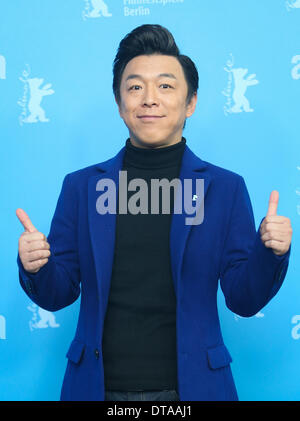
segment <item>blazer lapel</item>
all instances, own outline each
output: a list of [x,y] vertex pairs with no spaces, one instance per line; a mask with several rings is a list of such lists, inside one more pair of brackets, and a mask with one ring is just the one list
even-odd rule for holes
[[100,194],[96,189],[98,182],[103,179],[109,179],[113,180],[118,194],[119,178],[119,172],[122,168],[123,159],[125,151],[125,147],[123,147],[116,156],[98,166],[100,174],[89,178],[88,185],[88,211],[89,227],[93,253],[96,271],[99,296],[101,303],[101,308],[104,317],[106,309],[110,285],[110,281],[113,264],[115,239],[116,219],[116,214],[111,213],[107,213],[103,215],[99,214],[96,208],[96,204]]
[[208,189],[211,179],[211,177],[207,171],[207,167],[206,163],[196,156],[186,144],[186,146],[182,159],[182,160],[179,178],[182,186],[182,197],[176,194],[174,203],[177,203],[181,201],[183,202],[184,192],[184,180],[191,180],[192,192],[191,191],[192,198],[196,192],[196,180],[200,179],[204,180],[204,184],[202,194],[198,195],[194,208],[195,208],[194,217],[194,223],[187,224],[187,218],[192,218],[192,215],[185,212],[184,206],[182,206],[182,213],[173,213],[171,221],[170,234],[170,247],[171,265],[174,284],[176,296],[179,297],[178,287],[181,276],[181,270],[186,244],[190,231],[194,225],[198,225],[199,217],[200,213],[204,215],[204,199]]

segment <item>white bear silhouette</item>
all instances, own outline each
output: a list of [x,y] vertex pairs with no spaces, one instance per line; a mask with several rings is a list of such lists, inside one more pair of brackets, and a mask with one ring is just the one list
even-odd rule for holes
[[51,86],[51,84],[46,84],[41,90],[39,86],[43,83],[44,79],[42,78],[32,78],[26,80],[29,85],[30,91],[30,97],[28,105],[28,108],[30,112],[30,115],[22,121],[29,123],[37,122],[38,120],[42,122],[47,122],[50,120],[45,117],[45,113],[40,104],[43,97],[47,95],[51,95],[55,92],[53,89],[49,89]]
[[38,309],[38,313],[40,317],[40,319],[35,325],[36,328],[47,328],[48,326],[53,328],[61,326],[55,322],[55,316],[50,312],[43,309],[39,307]]
[[92,6],[93,6],[93,10],[90,12],[88,16],[94,18],[102,16],[107,17],[111,17],[112,15],[113,14],[109,13],[107,4],[102,0],[91,0]]
[[[35,304],[33,302],[33,304],[27,307],[33,314],[33,318],[32,319],[29,323],[30,327],[30,329],[37,328],[41,329],[50,327],[53,328],[59,327],[60,325],[56,323],[55,317],[54,314],[44,309],[39,307]],[[37,321],[38,317],[39,315],[39,320]]]
[[242,107],[245,112],[251,112],[254,110],[250,108],[249,100],[245,97],[245,93],[248,87],[248,86],[252,86],[258,84],[258,80],[254,79],[257,74],[250,74],[245,80],[244,77],[247,73],[248,69],[241,68],[237,68],[231,70],[234,76],[235,88],[232,97],[235,102],[233,106],[230,111],[236,113],[242,112]]

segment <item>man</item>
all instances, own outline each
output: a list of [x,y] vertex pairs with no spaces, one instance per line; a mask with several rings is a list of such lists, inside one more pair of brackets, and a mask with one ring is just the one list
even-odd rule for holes
[[[217,309],[217,289],[219,280],[229,309],[244,317],[255,315],[279,290],[287,271],[291,246],[292,229],[289,218],[277,215],[278,193],[275,189],[270,195],[268,212],[256,232],[251,202],[242,176],[201,160],[189,148],[182,134],[186,120],[194,113],[197,101],[198,75],[195,65],[188,57],[181,55],[171,33],[160,25],[144,25],[135,29],[122,40],[115,60],[113,88],[120,115],[128,128],[130,137],[116,156],[104,162],[73,172],[65,177],[48,237],[38,231],[21,208],[16,213],[25,229],[19,240],[18,261],[21,285],[33,302],[50,311],[58,310],[74,302],[81,295],[81,305],[77,329],[67,354],[68,362],[61,394],[61,400],[164,400],[169,401],[238,400],[230,367],[231,357],[222,339]],[[152,182],[161,179],[179,182],[169,196],[167,209],[162,209],[166,192],[157,200]],[[194,202],[194,220],[189,211],[180,209],[183,200],[184,204]]]

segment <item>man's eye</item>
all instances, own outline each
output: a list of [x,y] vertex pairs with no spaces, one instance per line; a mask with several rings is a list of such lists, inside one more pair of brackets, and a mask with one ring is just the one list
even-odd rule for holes
[[138,85],[134,85],[130,87],[129,90],[139,90],[134,88],[140,88],[140,86]]
[[[130,87],[129,90],[138,90],[142,87],[138,85],[134,85]],[[170,88],[172,88],[172,86],[168,84],[162,84],[159,86],[161,86],[165,89]]]

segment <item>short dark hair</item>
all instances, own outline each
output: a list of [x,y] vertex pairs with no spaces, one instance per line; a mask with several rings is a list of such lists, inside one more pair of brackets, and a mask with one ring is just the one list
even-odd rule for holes
[[117,103],[120,103],[120,85],[123,72],[128,62],[137,56],[144,55],[150,55],[159,54],[173,56],[177,58],[183,69],[188,88],[187,103],[188,105],[194,94],[196,94],[198,90],[199,78],[196,66],[192,60],[187,56],[181,54],[172,34],[165,28],[160,25],[150,24],[145,24],[136,28],[121,40],[114,62],[113,69],[113,90]]

